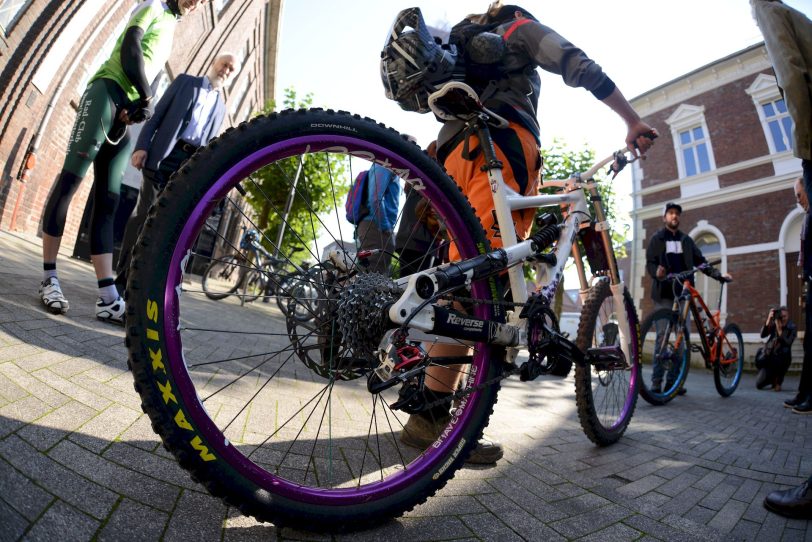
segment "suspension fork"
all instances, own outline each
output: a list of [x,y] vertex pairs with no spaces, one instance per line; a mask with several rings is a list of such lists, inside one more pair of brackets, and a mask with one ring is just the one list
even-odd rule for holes
[[[592,201],[596,220],[594,227],[600,234],[606,259],[609,267],[608,274],[619,330],[621,337],[620,343],[621,349],[627,361],[631,362],[631,352],[629,346],[632,339],[636,340],[637,329],[631,330],[627,316],[624,296],[625,284],[620,278],[611,237],[611,230],[602,206],[602,198],[593,179],[587,179],[586,188]],[[583,270],[583,263],[579,269],[579,279],[585,283],[585,274]]]

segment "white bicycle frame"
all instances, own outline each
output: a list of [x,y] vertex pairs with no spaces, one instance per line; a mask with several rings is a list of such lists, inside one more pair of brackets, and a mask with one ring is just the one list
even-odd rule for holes
[[[550,195],[524,196],[517,193],[506,185],[500,168],[490,168],[488,173],[497,221],[507,259],[510,286],[514,302],[525,303],[529,298],[521,264],[535,254],[531,240],[518,241],[511,212],[524,209],[533,209],[565,205],[565,220],[554,250],[554,263],[538,263],[537,290],[550,301],[563,276],[563,270],[570,256],[574,256],[580,284],[582,302],[590,286],[576,240],[580,227],[588,227],[592,217],[588,210],[585,191],[594,196],[598,195],[593,177],[600,169],[615,160],[615,154],[596,163],[586,172],[566,180],[545,182],[545,187],[559,187],[562,193]],[[390,320],[399,324],[408,324],[411,329],[431,333],[434,327],[434,310],[414,290],[419,276],[432,277],[433,271],[447,267],[441,266],[400,279],[399,284],[405,287],[405,292],[389,310]],[[508,347],[508,360],[512,362],[520,349],[528,348],[526,326],[517,311],[509,311],[506,331],[502,333],[504,342],[495,341]],[[624,284],[620,279],[613,254],[607,254],[610,268],[607,273],[617,312],[624,308]],[[604,237],[604,247],[608,252],[612,252],[609,227],[599,201],[595,201],[596,227]],[[631,333],[626,317],[617,317],[622,349],[626,359],[630,359],[629,340]],[[410,333],[412,340],[444,341],[435,335],[421,336]]]

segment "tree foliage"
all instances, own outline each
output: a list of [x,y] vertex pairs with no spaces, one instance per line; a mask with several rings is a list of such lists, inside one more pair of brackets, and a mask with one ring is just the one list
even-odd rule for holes
[[[590,168],[596,160],[595,151],[585,146],[576,150],[568,148],[565,143],[558,139],[554,139],[550,147],[542,149],[543,169],[542,173],[543,179],[560,180],[566,179],[576,172],[584,172]],[[616,197],[613,185],[608,174],[603,170],[594,176],[601,196],[604,212],[609,223],[613,225],[612,234],[612,239],[616,254],[620,258],[624,253],[625,235],[614,227],[616,223]],[[589,200],[588,204],[592,215],[594,217],[594,203]],[[552,193],[554,189],[545,189],[542,182],[542,193]],[[550,212],[550,208],[538,211],[539,213]],[[560,211],[556,210],[557,215],[561,218]]]
[[[560,139],[554,139],[551,146],[541,150],[543,164],[542,179],[560,180],[569,179],[574,173],[587,171],[596,161],[595,151],[585,146],[580,149],[569,149]],[[602,200],[605,215],[611,225],[615,222],[615,197],[614,187],[605,172],[601,170],[595,177],[597,188]],[[625,235],[612,228],[612,240],[616,256],[621,257],[624,253]],[[557,290],[553,304],[553,309],[556,314],[561,314],[563,303],[564,286],[563,281]],[[553,212],[562,221],[560,209],[543,208],[538,210],[538,214]],[[541,193],[555,193],[558,189],[550,188],[545,189],[542,182]],[[594,217],[594,203],[588,199],[590,213]]]
[[[273,163],[255,172],[242,185],[246,191],[246,201],[253,210],[257,225],[264,235],[264,243],[269,250],[274,251],[268,240],[276,241],[280,226],[284,225],[285,229],[282,244],[282,253],[289,254],[292,248],[309,246],[318,236],[323,227],[318,217],[334,213],[337,208],[343,208],[343,199],[348,189],[348,181],[344,178],[349,168],[347,161],[339,155],[317,154],[296,154],[288,158]],[[311,93],[298,101],[295,89],[289,88],[285,90],[284,108],[306,108],[312,105]],[[272,113],[276,107],[274,101],[269,101],[255,116]],[[291,208],[285,221],[285,210],[290,198]]]

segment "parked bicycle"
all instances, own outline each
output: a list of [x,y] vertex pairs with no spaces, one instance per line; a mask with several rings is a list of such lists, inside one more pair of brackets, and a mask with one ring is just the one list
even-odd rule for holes
[[[208,298],[218,300],[231,296],[239,297],[241,303],[254,301],[261,297],[275,297],[277,304],[284,314],[291,312],[298,319],[308,320],[313,317],[316,292],[309,270],[310,263],[304,262],[296,266],[293,271],[288,271],[289,261],[272,255],[262,244],[258,229],[243,227],[239,246],[240,250],[218,258],[213,258],[202,277],[202,288]],[[293,250],[290,254],[303,250],[299,247]]]
[[[720,262],[716,261],[698,266],[678,274],[669,274],[666,278],[682,285],[682,293],[676,295],[672,309],[659,309],[644,320],[641,331],[643,348],[641,357],[642,377],[640,393],[645,400],[654,405],[663,405],[675,397],[684,384],[690,368],[691,352],[700,352],[707,368],[713,370],[715,387],[722,398],[733,394],[740,382],[743,369],[744,345],[741,330],[735,323],[727,322],[721,326],[721,310],[724,287],[731,280],[722,276],[717,310],[711,311],[706,305],[701,295],[689,280],[697,272]],[[691,344],[689,325],[692,316],[700,344]],[[652,388],[652,380],[664,382],[662,389]]]
[[[497,166],[489,170],[504,248],[491,251],[483,228],[457,186],[439,164],[399,134],[370,119],[329,110],[286,111],[256,118],[224,134],[214,146],[198,151],[162,194],[161,213],[153,213],[143,232],[136,258],[151,265],[133,265],[128,311],[130,359],[144,409],[169,450],[213,494],[260,520],[315,529],[359,528],[400,514],[431,496],[452,477],[480,438],[495,404],[501,380],[515,374],[528,381],[546,373],[566,374],[573,363],[578,416],[585,434],[599,446],[616,442],[628,427],[637,402],[639,374],[639,325],[633,302],[619,275],[607,222],[593,176],[608,164],[617,172],[631,160],[621,150],[566,180],[544,182],[560,193],[526,197],[508,191]],[[312,321],[268,319],[247,322],[218,308],[216,322],[201,327],[201,298],[184,289],[182,261],[205,225],[207,210],[219,201],[241,212],[231,193],[234,188],[261,190],[256,171],[272,171],[284,180],[307,218],[288,225],[317,260],[325,234],[332,241],[344,239],[337,203],[355,173],[375,163],[391,169],[419,195],[440,236],[456,247],[460,259],[403,277],[360,272],[340,249],[331,251],[329,261],[312,267],[317,300]],[[497,163],[488,126],[505,126],[508,122],[484,108],[470,87],[452,82],[431,97],[434,114],[464,119],[474,127],[490,165]],[[570,255],[577,267],[583,305],[575,342],[561,335],[551,303]],[[424,449],[409,448],[399,440],[408,415],[453,402],[452,416],[439,438]],[[448,398],[428,403],[422,391],[431,368],[463,367],[464,385]],[[541,207],[565,208],[563,224],[549,214],[540,217],[531,239],[516,241],[510,211]],[[531,259],[545,271],[536,291],[529,295],[521,267]],[[464,345],[468,355],[436,358],[430,352],[436,345]],[[311,194],[327,186],[329,207],[318,208]],[[210,343],[226,354],[212,360]],[[525,364],[517,355],[521,348],[530,352]],[[585,239],[583,251],[578,244],[579,230]],[[588,278],[584,254],[594,275]],[[506,297],[505,274],[511,297]]]

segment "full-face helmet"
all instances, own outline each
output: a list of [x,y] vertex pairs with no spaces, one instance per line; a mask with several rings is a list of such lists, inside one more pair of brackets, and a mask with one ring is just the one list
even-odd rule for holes
[[388,34],[381,56],[381,76],[387,98],[397,101],[403,110],[425,113],[430,111],[428,104],[428,96],[446,82],[453,79],[461,79],[465,75],[456,73],[455,68],[457,64],[457,50],[455,46],[439,44],[430,33],[419,8],[415,7],[403,10],[399,13]]

